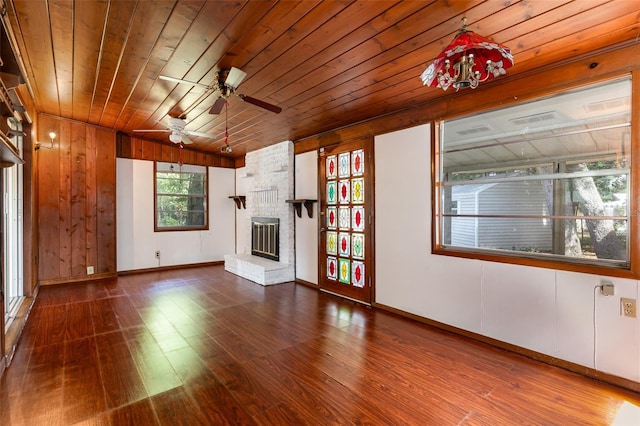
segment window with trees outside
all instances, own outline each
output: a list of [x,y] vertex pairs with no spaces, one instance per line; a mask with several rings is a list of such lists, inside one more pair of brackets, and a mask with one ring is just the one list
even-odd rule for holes
[[530,258],[629,269],[629,247],[631,143],[631,80],[626,78],[590,86],[522,104],[439,123],[439,143],[436,149],[436,251],[464,252],[467,257],[477,254]]
[[208,171],[205,166],[185,165],[180,165],[169,163],[155,162],[155,227],[156,231],[171,230],[197,230],[208,229],[207,200],[208,191],[207,187]]

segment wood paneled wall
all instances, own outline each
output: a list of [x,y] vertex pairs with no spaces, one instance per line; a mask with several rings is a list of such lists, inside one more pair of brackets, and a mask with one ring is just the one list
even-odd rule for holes
[[[38,215],[39,249],[38,263],[40,284],[47,284],[88,279],[116,275],[116,263],[116,134],[110,130],[46,115],[39,115],[38,120],[37,140],[42,146],[33,154],[37,157],[38,179]],[[50,144],[49,131],[57,134],[52,149],[46,149]],[[87,266],[94,266],[94,275],[87,276]]]
[[117,157],[122,158],[126,158],[177,163],[181,160],[183,164],[189,164],[213,167],[234,168],[236,163],[233,158],[216,155],[210,152],[205,152],[193,150],[186,147],[181,149],[177,144],[165,144],[138,138],[131,138],[127,135],[123,133],[118,133],[116,138],[117,150]]

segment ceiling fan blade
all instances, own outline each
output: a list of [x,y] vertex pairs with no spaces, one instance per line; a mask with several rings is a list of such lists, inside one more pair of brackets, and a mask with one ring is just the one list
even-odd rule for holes
[[137,130],[133,130],[133,132],[142,132],[149,133],[153,132],[164,133],[170,132],[173,130],[169,129],[158,130],[156,129],[135,129]]
[[185,131],[185,133],[191,136],[197,137],[201,137],[213,139],[217,137],[214,135],[202,132],[190,131]]
[[183,134],[181,135],[182,143],[187,144],[191,144],[193,143],[191,139],[190,140],[186,134]]
[[219,114],[222,110],[227,100],[222,97],[219,97],[214,103],[210,110],[209,109],[209,114]]
[[236,89],[246,76],[246,73],[238,68],[232,67],[229,71],[225,80],[224,84],[229,87]]
[[206,90],[213,90],[214,88],[210,86],[201,83],[193,82],[172,77],[161,75],[158,77],[163,80],[169,81],[177,83],[193,85],[193,86],[200,87]]
[[239,94],[238,96],[244,101],[248,103],[252,104],[277,114],[281,112],[282,108],[257,99],[249,96]]

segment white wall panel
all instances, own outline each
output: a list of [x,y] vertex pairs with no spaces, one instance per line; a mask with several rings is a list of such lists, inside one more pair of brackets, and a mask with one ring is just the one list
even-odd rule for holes
[[[251,247],[246,240],[245,235],[250,232],[250,217],[246,208],[236,209],[236,248],[235,253],[251,253]],[[245,195],[248,199],[247,188],[247,174],[246,167],[236,169],[236,187],[234,195]]]
[[594,348],[594,338],[593,334],[594,324],[594,288],[599,282],[598,277],[585,274],[579,274],[562,271],[556,271],[556,277],[557,285],[556,296],[557,339],[557,348],[555,356],[568,361],[593,368]]
[[526,267],[501,263],[483,262],[482,273],[482,334],[503,341],[536,351],[551,354],[555,352],[555,270]]
[[[227,196],[234,194],[234,169],[209,168],[209,231],[154,232],[154,214],[153,165],[152,161],[121,159],[117,159],[117,187],[118,271],[125,271],[167,266],[216,261],[222,261],[225,254],[234,253],[234,214],[235,204]],[[161,255],[159,260],[155,258],[155,250],[160,250]]]
[[[319,220],[318,203],[314,203],[312,213],[314,218],[309,218],[305,206],[302,207],[302,218],[295,217],[296,276],[296,278],[318,285],[318,234]],[[295,155],[295,199],[319,199],[318,190],[318,160],[316,151]]]
[[414,313],[422,313],[430,292],[427,286],[427,277],[430,273],[425,257],[430,250],[430,240],[429,215],[430,204],[429,167],[430,133],[429,126],[423,126],[376,137],[374,144],[375,172],[375,293],[374,298],[376,302]]

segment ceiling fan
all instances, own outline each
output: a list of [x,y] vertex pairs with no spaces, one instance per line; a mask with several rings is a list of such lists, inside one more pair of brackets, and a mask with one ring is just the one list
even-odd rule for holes
[[282,108],[277,106],[255,98],[241,94],[236,93],[236,89],[246,76],[246,73],[238,68],[233,67],[228,70],[222,70],[216,73],[213,84],[211,86],[199,83],[161,75],[158,77],[161,79],[178,83],[187,84],[202,88],[209,93],[218,93],[218,97],[209,111],[210,114],[219,114],[222,110],[228,99],[231,95],[235,95],[244,101],[277,114],[281,112]]
[[133,130],[134,132],[143,133],[169,133],[169,140],[174,143],[178,144],[180,143],[191,144],[192,142],[189,136],[198,137],[203,137],[212,139],[216,136],[207,133],[185,130],[186,120],[178,117],[170,117],[169,119],[168,128],[159,130],[157,129],[149,129]]

